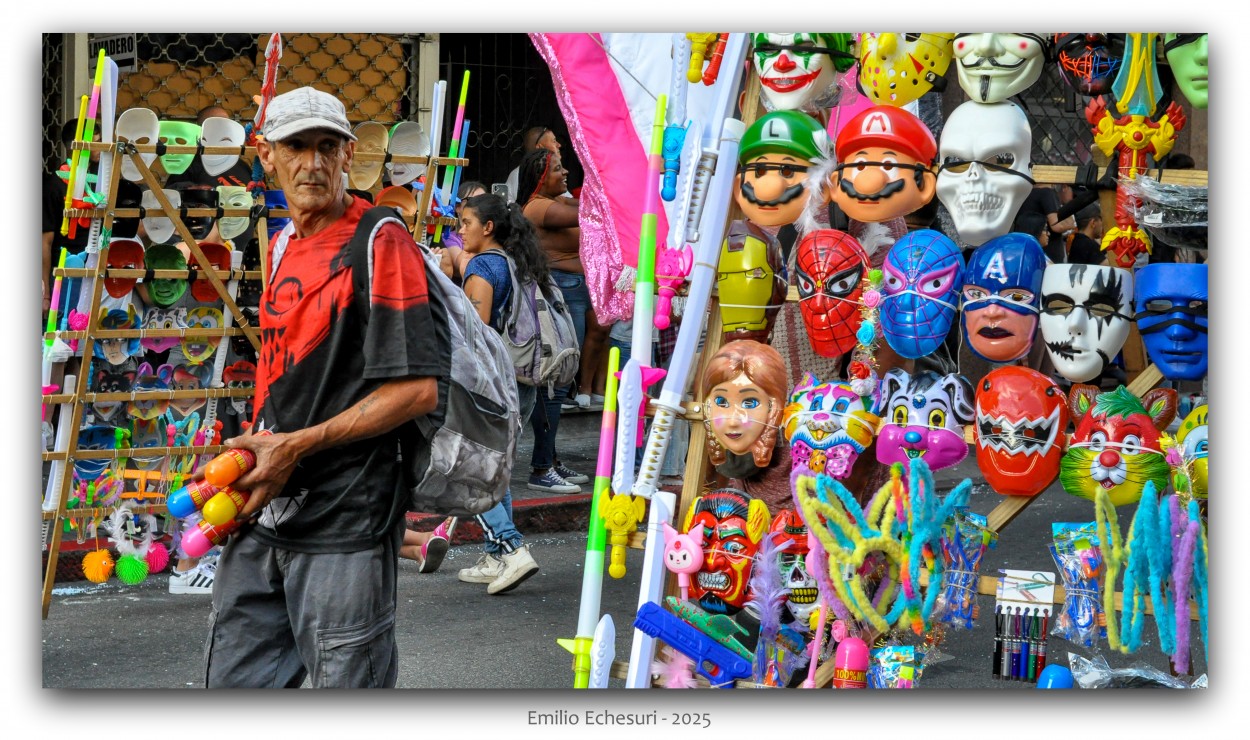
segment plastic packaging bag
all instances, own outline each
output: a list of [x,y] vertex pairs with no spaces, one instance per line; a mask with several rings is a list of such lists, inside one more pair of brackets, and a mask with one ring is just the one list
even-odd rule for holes
[[1207,251],[1208,223],[1208,187],[1165,184],[1140,174],[1132,180],[1120,182],[1118,187],[1128,195],[1135,221],[1152,236],[1175,248],[1202,251]]
[[1190,683],[1147,664],[1136,662],[1126,668],[1111,669],[1104,656],[1100,654],[1088,659],[1075,653],[1069,653],[1069,664],[1076,685],[1084,689],[1119,688],[1162,688],[1183,689],[1207,687],[1207,674],[1203,674]]

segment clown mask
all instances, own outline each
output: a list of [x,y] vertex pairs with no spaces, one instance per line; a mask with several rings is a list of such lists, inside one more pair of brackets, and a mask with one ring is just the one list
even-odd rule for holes
[[1040,77],[1047,59],[1049,41],[1044,35],[1015,33],[956,33],[953,45],[953,53],[957,61],[957,75],[960,86],[972,101],[983,104],[1001,102],[1033,85]]
[[935,196],[936,178],[930,169],[937,155],[937,144],[928,128],[908,111],[888,105],[878,105],[857,113],[839,132],[836,144],[837,164],[827,186],[830,197],[848,216],[862,222],[882,222],[911,213],[927,204]]
[[1010,233],[990,240],[977,249],[969,259],[963,278],[961,319],[964,336],[972,352],[981,358],[998,363],[1011,362],[1029,354],[1037,328],[1043,274],[1047,260],[1040,244],[1034,237],[1020,233]]
[[[162,329],[187,329],[187,310],[183,307],[164,309],[156,307],[150,307],[145,311],[142,327],[145,330]],[[178,344],[181,339],[177,336],[162,336],[158,337],[145,337],[140,340],[141,345],[146,349],[155,352],[165,352]]]
[[882,331],[889,346],[901,356],[913,359],[930,354],[942,344],[954,320],[964,267],[964,261],[960,250],[949,238],[937,231],[924,229],[909,233],[895,243],[887,254],[883,267],[884,279],[880,315]]
[[1154,388],[1140,399],[1122,386],[1112,392],[1102,393],[1096,386],[1077,384],[1071,390],[1068,404],[1076,427],[1062,461],[1059,478],[1066,493],[1093,501],[1099,488],[1107,492],[1112,505],[1119,507],[1140,500],[1145,482],[1152,481],[1161,492],[1168,483],[1169,469],[1160,447],[1160,431],[1165,430],[1176,414],[1177,395],[1174,389]]
[[829,138],[822,125],[809,115],[796,111],[783,110],[764,114],[743,133],[739,154],[739,168],[735,183],[735,198],[746,218],[757,225],[768,227],[793,223],[803,213],[808,197],[806,185],[809,168],[814,160],[827,159],[829,154]]
[[1009,366],[990,371],[981,382],[976,393],[976,422],[974,433],[977,464],[989,485],[1001,495],[1034,496],[1046,489],[1057,477],[1066,439],[1065,433],[1068,420],[1067,400],[1059,386],[1047,376],[1028,368]]
[[1208,406],[1204,404],[1194,408],[1185,418],[1181,424],[1177,434],[1177,442],[1181,444],[1184,457],[1190,461],[1190,481],[1193,497],[1204,501],[1208,496]]
[[860,454],[871,444],[879,418],[865,408],[863,399],[852,390],[849,383],[839,381],[821,382],[810,373],[806,373],[790,395],[784,418],[785,439],[791,446],[791,456],[794,464],[804,466],[816,473],[825,473],[837,479],[847,478]]
[[1033,187],[1033,180],[1029,174],[1031,141],[1031,129],[1025,113],[1013,103],[982,104],[969,101],[962,104],[951,113],[942,132],[939,156],[941,160],[936,189],[937,197],[950,213],[961,242],[970,246],[980,246],[990,239],[1008,233],[1016,214]]
[[776,238],[749,221],[735,220],[730,225],[717,266],[717,286],[724,342],[745,339],[767,342],[773,321],[784,302],[788,288],[780,244]]
[[1149,357],[1167,379],[1174,380],[1200,380],[1207,375],[1208,357],[1208,264],[1147,264],[1135,273],[1135,292],[1136,322]]
[[223,312],[219,309],[208,307],[196,307],[187,311],[186,318],[188,331],[181,341],[182,351],[188,362],[194,365],[200,364],[211,357],[221,340],[221,336],[194,336],[191,330],[199,328],[214,330],[222,326],[223,322]]
[[861,33],[858,39],[860,88],[876,103],[900,107],[917,100],[931,90],[944,91],[946,84],[944,76],[952,60],[953,33]]
[[930,371],[923,371],[913,375],[895,367],[882,378],[883,419],[876,450],[877,460],[884,464],[901,463],[906,467],[913,459],[923,459],[932,471],[958,464],[969,453],[962,426],[973,421],[973,390],[967,379],[960,375],[943,375]]
[[707,443],[710,460],[724,476],[744,479],[770,463],[783,408],[786,385],[785,364],[778,352],[768,345],[746,339],[725,344],[709,361],[703,379],[707,393],[704,403],[704,423],[708,433]]
[[815,577],[807,571],[805,559],[809,551],[807,527],[801,516],[792,509],[779,510],[770,527],[770,534],[779,547],[788,541],[790,545],[778,553],[777,557],[781,580],[786,595],[785,602],[788,611],[795,623],[796,628],[808,633],[809,616],[818,608],[818,587]]
[[808,232],[798,244],[795,267],[796,284],[800,300],[800,309],[812,348],[818,354],[825,357],[839,357],[855,347],[857,332],[862,322],[860,303],[863,291],[863,277],[869,266],[869,259],[857,240],[844,232],[826,229]]
[[1125,42],[1123,33],[1059,33],[1054,35],[1056,58],[1061,77],[1068,86],[1084,96],[1094,97],[1111,92],[1112,85],[1123,61]]
[[851,53],[851,35],[844,33],[757,33],[752,36],[753,46],[752,59],[761,84],[761,100],[767,110],[803,110],[813,113],[827,109],[837,100],[835,73],[846,72],[854,63],[854,57]]
[[689,509],[684,529],[688,533],[701,529],[703,533],[704,565],[690,582],[689,597],[709,613],[733,615],[740,611],[748,599],[748,587],[754,557],[771,521],[766,503],[736,489],[720,489],[696,498]]
[[1178,88],[1193,107],[1197,109],[1208,109],[1208,33],[1165,33],[1164,38],[1164,51]]
[[1121,349],[1131,330],[1133,282],[1131,273],[1126,269],[1078,264],[1058,264],[1048,266],[1043,274],[1040,332],[1057,371],[1071,382],[1084,382],[1098,377]]
[[[195,123],[181,121],[161,120],[158,127],[160,142],[167,146],[194,147],[198,145],[202,127]],[[185,153],[167,153],[159,157],[167,174],[175,175],[184,173],[195,159],[195,151]]]

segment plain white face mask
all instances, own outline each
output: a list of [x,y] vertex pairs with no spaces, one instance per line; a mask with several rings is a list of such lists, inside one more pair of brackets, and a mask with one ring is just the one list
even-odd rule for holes
[[[246,139],[245,128],[236,121],[222,117],[211,117],[204,120],[201,133],[201,144],[206,147],[233,147],[241,149]],[[229,154],[210,154],[206,153],[201,155],[201,163],[206,173],[211,176],[222,174],[234,166],[239,160],[239,153]]]
[[1078,264],[1058,264],[1047,267],[1043,275],[1040,332],[1057,371],[1070,382],[1084,382],[1096,378],[1119,352],[1128,337],[1132,324],[1133,286],[1132,273],[1126,269]]

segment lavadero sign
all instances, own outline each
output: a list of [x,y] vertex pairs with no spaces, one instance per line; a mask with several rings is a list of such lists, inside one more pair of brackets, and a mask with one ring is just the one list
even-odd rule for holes
[[[104,49],[106,55],[116,63],[119,73],[133,72],[136,67],[136,34],[119,34],[117,35],[92,35],[89,42],[89,58],[93,60],[97,58],[100,48]],[[94,70],[94,60],[91,66]]]

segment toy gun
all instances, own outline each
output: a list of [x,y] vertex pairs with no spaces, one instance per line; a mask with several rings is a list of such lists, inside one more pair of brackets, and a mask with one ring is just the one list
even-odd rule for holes
[[753,653],[740,643],[736,635],[750,635],[749,631],[726,614],[710,614],[696,605],[686,600],[679,600],[673,596],[667,596],[664,603],[674,614],[723,646],[728,648],[745,659],[754,660]]
[[658,638],[692,660],[696,670],[716,688],[734,688],[734,681],[752,676],[752,662],[738,655],[679,618],[667,612],[654,602],[648,602],[641,605],[634,623],[635,628],[654,638]]

